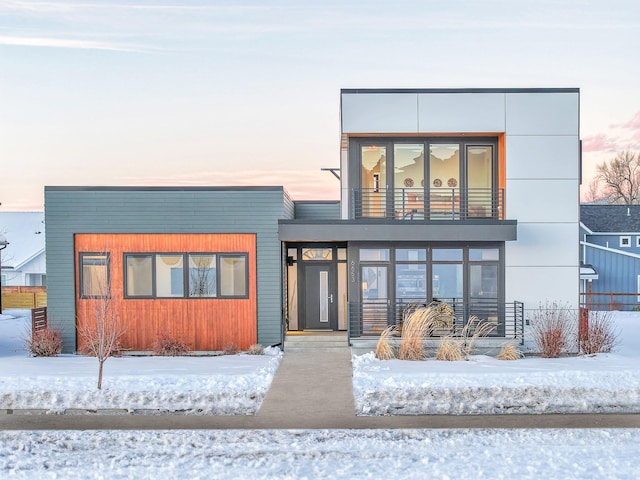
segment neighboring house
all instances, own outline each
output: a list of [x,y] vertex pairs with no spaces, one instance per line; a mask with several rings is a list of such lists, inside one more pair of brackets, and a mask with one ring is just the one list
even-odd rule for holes
[[46,280],[45,228],[43,212],[0,212],[0,232],[10,244],[1,251],[1,277],[2,285],[11,286],[46,286]]
[[[585,204],[580,206],[580,231],[581,261],[583,265],[581,276],[581,291],[591,294],[583,296],[583,303],[593,308],[616,308],[629,309],[640,305],[640,205],[599,205]],[[593,271],[586,275],[585,268],[591,267]]]
[[294,202],[281,187],[45,187],[49,284],[49,313],[62,320],[66,351],[76,350],[75,320],[86,321],[109,278],[112,298],[118,298],[119,311],[129,324],[122,346],[135,350],[147,350],[158,333],[167,332],[191,344],[195,350],[220,350],[231,342],[245,349],[252,343],[282,344],[286,330],[346,330],[352,343],[378,335],[385,326],[401,321],[404,308],[437,300],[452,305],[462,323],[473,314],[495,325],[496,338],[522,338],[524,313],[549,299],[579,307],[579,258],[574,239],[578,233],[579,141],[579,89],[510,89],[412,90],[342,90],[341,98],[340,202]]

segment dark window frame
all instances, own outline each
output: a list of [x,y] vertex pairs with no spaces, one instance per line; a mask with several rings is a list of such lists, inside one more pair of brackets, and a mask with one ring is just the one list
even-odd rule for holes
[[[348,151],[349,163],[349,189],[357,191],[362,188],[362,179],[361,152],[363,147],[377,146],[386,148],[385,185],[379,185],[380,189],[386,191],[385,204],[386,210],[393,211],[395,194],[395,146],[402,144],[422,144],[424,153],[423,176],[425,184],[421,187],[425,194],[426,199],[432,187],[432,181],[430,167],[427,155],[432,145],[455,144],[459,145],[459,176],[457,188],[466,196],[469,188],[468,183],[468,148],[473,147],[491,146],[492,150],[492,166],[491,181],[493,190],[498,191],[500,182],[500,135],[481,136],[447,135],[442,136],[436,135],[418,135],[406,136],[382,135],[380,136],[355,136],[349,139]],[[349,204],[349,211],[353,211],[355,205]]]
[[[461,264],[463,269],[463,296],[461,300],[468,304],[470,300],[469,272],[471,265],[496,265],[498,276],[498,303],[504,303],[506,291],[505,278],[505,244],[498,242],[380,242],[371,243],[355,242],[352,246],[356,252],[356,269],[360,279],[362,272],[362,266],[369,265],[387,265],[392,276],[388,276],[388,292],[393,292],[393,301],[397,301],[396,294],[396,265],[413,263],[426,264],[427,272],[426,301],[432,300],[433,265],[454,264]],[[388,261],[372,261],[359,259],[359,253],[362,248],[366,249],[377,248],[390,248],[390,257]],[[402,260],[398,261],[396,257],[396,249],[426,248],[426,261],[418,261],[414,262]],[[462,249],[462,256],[461,260],[433,260],[433,249]],[[485,248],[498,250],[498,260],[470,260],[469,255],[470,249],[482,249]],[[360,291],[358,295],[359,301],[363,301]]]
[[[155,281],[155,252],[137,252],[133,253],[125,252],[123,255],[123,298],[128,299],[152,299],[156,298]],[[128,295],[128,284],[129,280],[127,270],[127,260],[129,257],[134,258],[151,257],[151,295]]]
[[[123,298],[126,300],[153,300],[157,299],[168,300],[201,300],[246,299],[250,298],[249,257],[249,252],[219,252],[215,251],[201,252],[157,252],[123,252]],[[165,255],[182,256],[183,260],[183,296],[157,296],[157,281],[156,262],[159,255]],[[189,293],[190,289],[189,268],[189,259],[191,255],[206,255],[215,256],[215,275],[216,288],[214,296],[191,296]],[[127,257],[151,257],[152,273],[152,295],[128,295],[127,290],[128,283],[127,266]],[[221,257],[244,258],[245,290],[245,295],[222,295],[220,291],[221,277],[220,261]]]
[[[230,299],[244,299],[249,298],[249,262],[248,253],[244,252],[222,252],[216,254],[216,261],[217,265],[216,270],[217,293],[219,298]],[[222,279],[221,258],[244,258],[245,293],[241,295],[223,295],[221,291]]]
[[[100,299],[111,298],[111,272],[110,274],[111,259],[110,252],[78,252],[78,277],[79,299]],[[107,286],[109,291],[107,295],[84,295],[84,274],[83,272],[85,263],[83,258],[92,256],[102,256],[106,258],[105,264],[106,270],[106,276]]]

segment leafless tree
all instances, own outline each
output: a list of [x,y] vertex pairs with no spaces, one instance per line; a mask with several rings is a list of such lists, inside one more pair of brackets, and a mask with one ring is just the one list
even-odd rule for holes
[[600,182],[598,177],[591,179],[582,196],[582,200],[586,203],[600,203],[604,201],[603,195],[600,191]]
[[92,300],[94,308],[92,314],[88,315],[83,322],[78,324],[77,330],[82,349],[88,354],[96,357],[99,363],[97,388],[102,389],[103,368],[105,361],[119,350],[119,341],[126,329],[118,314],[119,297],[111,292],[111,281],[105,270],[105,275],[96,280],[95,292],[97,297]]
[[604,195],[609,199],[608,203],[632,205],[640,203],[640,154],[629,151],[624,151],[617,154],[615,158],[597,165],[597,179],[602,186]]

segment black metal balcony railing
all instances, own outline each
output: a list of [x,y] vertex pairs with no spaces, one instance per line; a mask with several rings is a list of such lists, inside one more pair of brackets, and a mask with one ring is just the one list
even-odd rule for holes
[[[459,299],[441,299],[453,308],[454,320],[453,330],[460,330],[472,316],[496,325],[488,337],[495,337],[522,340],[524,329],[524,303],[517,301],[502,304],[492,301],[474,301],[466,303]],[[413,309],[427,305],[426,303],[414,302],[401,302],[391,303],[384,301],[376,302],[348,302],[348,326],[349,338],[379,336],[382,331],[388,327],[401,325],[404,319]],[[433,336],[440,336],[451,332],[436,332]]]
[[365,188],[352,190],[353,218],[392,218],[402,220],[427,220],[431,219],[448,220],[457,220],[469,218],[483,218],[504,219],[504,189],[478,188],[469,188],[465,189],[455,188],[404,188],[389,190]]

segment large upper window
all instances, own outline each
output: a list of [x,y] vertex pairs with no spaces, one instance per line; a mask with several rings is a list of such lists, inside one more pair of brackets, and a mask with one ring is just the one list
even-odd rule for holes
[[353,178],[360,179],[354,183],[354,213],[356,217],[382,217],[400,219],[458,219],[470,217],[496,218],[501,215],[501,196],[498,191],[498,144],[496,138],[431,137],[427,138],[369,138],[353,139],[353,146],[350,150],[350,156],[358,156],[351,161]]
[[125,298],[248,298],[248,266],[246,253],[128,253],[124,255],[125,271]]
[[109,253],[93,253],[83,252],[79,254],[79,272],[80,298],[104,298],[110,296],[109,269]]

